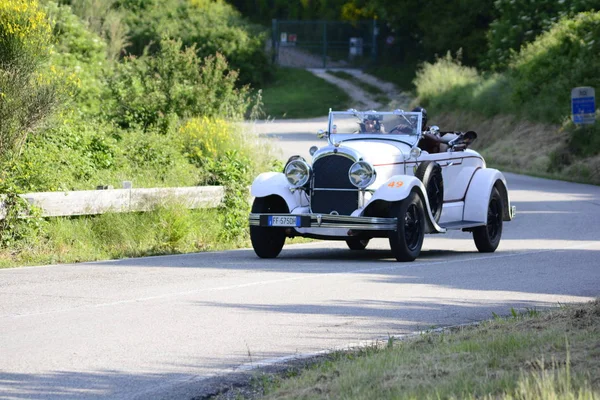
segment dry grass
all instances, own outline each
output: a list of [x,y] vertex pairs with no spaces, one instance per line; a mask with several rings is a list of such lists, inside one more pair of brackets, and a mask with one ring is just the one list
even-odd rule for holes
[[438,125],[443,130],[475,130],[478,134],[478,138],[473,147],[483,155],[489,164],[507,171],[511,171],[533,175],[594,184],[600,184],[600,156],[585,157],[576,157],[567,165],[562,164],[557,158],[557,154],[566,151],[568,136],[559,125],[535,123],[520,120],[515,117],[504,115],[500,115],[490,118],[466,112],[440,114],[431,117],[430,124]]
[[564,307],[543,313],[530,309],[522,313],[514,312],[511,318],[499,318],[473,326],[435,333],[424,334],[412,339],[387,342],[387,346],[335,354],[329,360],[312,367],[291,379],[266,379],[267,399],[419,399],[434,398],[555,399],[600,399],[600,300],[591,303]]

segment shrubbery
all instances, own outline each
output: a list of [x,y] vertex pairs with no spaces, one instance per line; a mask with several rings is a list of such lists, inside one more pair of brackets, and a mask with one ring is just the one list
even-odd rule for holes
[[201,61],[192,47],[181,50],[181,41],[163,40],[157,54],[153,56],[146,53],[139,57],[129,57],[117,66],[107,81],[113,103],[109,107],[111,120],[126,128],[140,126],[144,129],[157,126],[164,133],[179,118],[198,116],[205,116],[241,120],[251,105],[251,98],[248,87],[236,88],[238,74],[230,69],[224,57],[219,54],[207,57]]
[[54,68],[72,76],[76,80],[77,86],[72,100],[77,106],[77,110],[82,113],[94,115],[100,113],[101,105],[106,97],[106,90],[103,78],[104,73],[109,66],[106,59],[106,44],[104,40],[92,31],[88,30],[83,21],[73,14],[69,6],[60,6],[53,2],[47,2],[45,10],[53,24],[53,33],[54,37],[50,61]]
[[211,56],[218,52],[224,55],[234,70],[239,70],[241,84],[260,84],[270,75],[271,69],[268,56],[264,51],[264,42],[266,38],[266,32],[263,28],[250,24],[230,5],[223,1],[201,0],[121,0],[116,3],[124,12],[125,21],[129,28],[129,37],[130,45],[126,47],[128,53],[140,56],[150,44],[150,54],[159,51],[162,40],[166,37],[179,39],[187,47],[195,46],[195,50],[200,58]]
[[486,64],[495,69],[503,69],[507,67],[512,57],[520,50],[522,46],[533,41],[542,33],[549,30],[552,26],[562,18],[571,17],[579,12],[591,10],[600,11],[600,0],[573,0],[567,1],[545,0],[516,1],[512,0],[496,0],[495,5],[498,16],[490,25],[488,33],[489,46]]
[[513,83],[513,92],[516,102],[523,104],[531,103],[529,106],[532,117],[560,123],[564,117],[570,114],[570,95],[572,87],[589,86],[600,88],[600,29],[600,12],[590,13],[580,13],[572,19],[565,18],[559,22],[533,42],[525,47],[513,60],[510,65],[509,75]]
[[492,115],[506,113],[515,114],[534,121],[561,123],[570,115],[570,95],[572,87],[583,86],[600,87],[600,56],[600,43],[597,39],[600,35],[600,12],[579,14],[574,18],[561,20],[551,29],[514,56],[507,72],[503,74],[478,73],[475,69],[462,66],[448,57],[440,59],[434,64],[424,63],[415,81],[419,98],[423,104],[431,106],[439,111],[450,111],[457,108]]
[[65,76],[62,72],[46,66],[50,53],[50,45],[53,39],[51,27],[46,15],[35,0],[6,0],[0,3],[0,160],[10,159],[19,154],[29,134],[34,132],[60,102],[62,97],[68,89],[58,83]]
[[518,112],[518,111],[511,99],[511,84],[507,77],[500,74],[486,75],[480,73],[474,68],[461,65],[460,61],[453,59],[449,54],[445,57],[439,59],[434,63],[423,63],[418,71],[414,81],[419,103],[430,108],[433,115],[440,112],[459,109],[466,110],[472,110],[487,116],[492,116],[498,114]]
[[[130,215],[91,217],[81,221],[94,229],[82,232],[81,241],[89,241],[85,258],[196,250],[206,247],[199,241],[240,243],[245,240],[248,196],[246,187],[256,168],[263,168],[270,153],[256,151],[259,143],[249,139],[240,121],[246,116],[255,116],[260,109],[260,93],[252,95],[248,86],[242,86],[237,68],[241,65],[248,71],[259,71],[257,76],[246,75],[245,81],[260,80],[268,69],[260,34],[226,3],[209,1],[155,0],[154,14],[141,11],[152,2],[87,0],[46,1],[41,7],[35,0],[7,0],[0,3],[0,191],[5,196],[9,217],[0,221],[0,245],[33,253],[66,246],[77,252],[72,244],[60,244],[61,226],[81,227],[54,219],[46,224],[38,218],[18,218],[29,208],[16,194],[22,192],[93,189],[98,185],[121,186],[121,180],[133,181],[134,187],[187,186],[210,184],[226,185],[226,202],[218,212],[206,211],[215,220],[205,238],[188,218],[203,219],[202,212],[165,209],[148,216]],[[125,42],[123,19],[131,23],[131,37],[140,47],[140,55],[117,58]],[[115,229],[121,237],[116,243],[100,240],[103,222],[127,221],[123,229]],[[140,30],[152,14],[160,19],[148,42],[140,41]],[[147,223],[151,239],[129,237],[125,230]],[[94,243],[117,247],[120,240],[128,241],[129,250],[100,249],[97,256],[89,253]],[[175,5],[173,15],[158,3]],[[218,49],[235,61],[232,67]]]

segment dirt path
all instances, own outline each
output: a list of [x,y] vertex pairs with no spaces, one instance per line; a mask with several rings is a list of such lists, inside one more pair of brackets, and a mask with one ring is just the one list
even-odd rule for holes
[[308,70],[317,76],[339,87],[346,92],[355,102],[351,107],[362,110],[377,110],[408,109],[412,100],[409,94],[400,90],[392,83],[383,81],[358,69],[343,69],[343,71],[354,76],[364,82],[377,87],[384,91],[391,100],[391,104],[383,104],[377,101],[374,96],[348,80],[342,79],[328,73],[329,70],[337,70],[332,68],[324,69],[318,69],[314,68]]
[[[309,149],[311,145],[323,146],[327,141],[317,139],[316,134],[319,129],[327,130],[327,115],[317,118],[288,120],[282,119],[252,122],[252,130],[260,136],[270,138],[275,152],[279,154],[279,158],[284,161],[292,155],[300,155],[310,160]],[[394,84],[380,80],[359,70],[342,69],[346,72],[363,81],[382,89],[391,100],[390,104],[382,104],[376,101],[372,95],[353,83],[330,74],[324,69],[309,69],[310,72],[323,79],[336,85],[348,93],[351,98],[356,101],[350,107],[362,110],[380,110],[409,109],[412,99],[408,94],[397,89]]]

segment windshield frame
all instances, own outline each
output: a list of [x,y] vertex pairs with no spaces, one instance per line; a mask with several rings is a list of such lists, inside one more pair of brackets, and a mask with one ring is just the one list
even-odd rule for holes
[[[346,111],[333,111],[329,110],[327,137],[329,144],[334,145],[342,143],[346,141],[365,140],[388,140],[406,144],[412,148],[416,147],[422,136],[422,112],[407,112],[399,109],[392,111],[374,111],[376,110],[361,111],[350,109]],[[390,115],[402,117],[408,121],[408,118],[415,116],[417,117],[417,134],[375,133],[332,133],[336,115],[350,115],[357,118],[357,123],[362,120],[365,116],[375,114],[383,116]]]

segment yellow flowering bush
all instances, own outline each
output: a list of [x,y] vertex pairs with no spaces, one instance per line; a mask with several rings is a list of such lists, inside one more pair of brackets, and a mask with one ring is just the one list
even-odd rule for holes
[[234,124],[224,120],[205,117],[188,119],[179,129],[179,136],[182,141],[184,151],[190,161],[197,165],[201,165],[206,158],[214,159],[225,154],[226,151],[239,149],[240,139],[236,134]]
[[0,65],[7,66],[22,58],[32,61],[37,58],[49,56],[50,51],[50,46],[52,38],[52,28],[50,22],[40,6],[37,0],[2,0],[0,3]]
[[0,162],[18,157],[29,133],[33,133],[52,112],[64,96],[68,96],[77,87],[77,77],[47,66],[53,43],[52,25],[37,0],[0,0],[0,122]]

